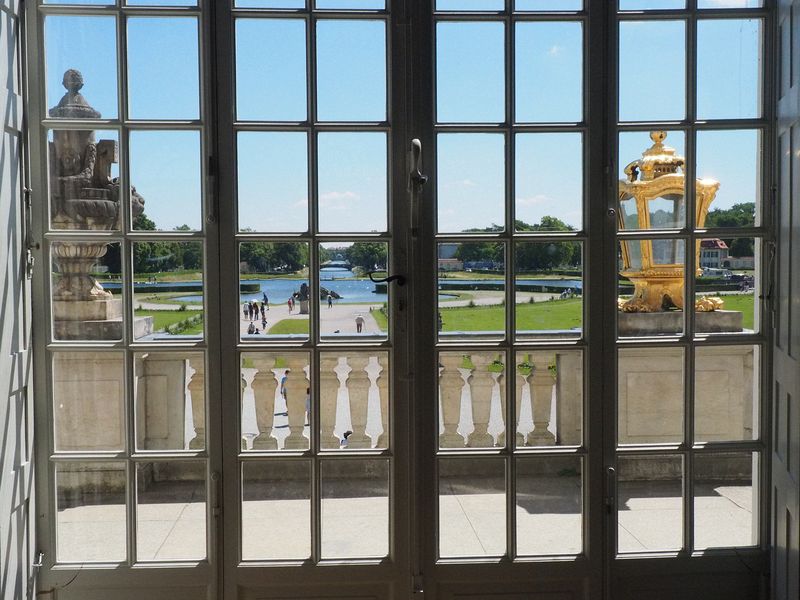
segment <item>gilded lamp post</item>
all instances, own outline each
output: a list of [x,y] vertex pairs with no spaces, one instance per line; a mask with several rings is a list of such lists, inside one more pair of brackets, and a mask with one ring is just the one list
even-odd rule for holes
[[[644,152],[641,158],[628,164],[624,170],[627,178],[619,181],[619,207],[618,220],[620,230],[680,229],[686,223],[685,159],[675,153],[675,149],[663,145],[667,134],[663,131],[655,131],[649,134],[654,144]],[[684,279],[685,245],[681,239],[642,239],[638,240],[624,240],[621,245],[623,266],[621,274],[634,283],[634,294],[629,300],[619,300],[620,309],[625,312],[656,312],[675,308],[682,309],[684,304]],[[710,206],[720,185],[716,180],[698,179],[695,183],[696,209],[695,222],[697,227],[703,227]],[[720,299],[704,299],[698,303],[697,310],[713,310],[722,306]],[[699,255],[700,245],[698,240],[695,250],[695,269],[699,275]]]

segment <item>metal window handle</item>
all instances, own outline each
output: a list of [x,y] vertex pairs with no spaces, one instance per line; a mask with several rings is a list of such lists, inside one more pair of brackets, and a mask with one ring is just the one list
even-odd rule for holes
[[606,496],[605,501],[606,509],[609,514],[613,512],[616,500],[616,471],[614,467],[608,467],[606,473],[607,480],[606,483]]
[[423,186],[428,180],[428,176],[423,174],[421,171],[421,163],[422,145],[420,140],[416,138],[411,140],[411,168],[410,177],[412,185]]
[[406,281],[404,275],[393,275],[383,278],[377,279],[373,277],[375,271],[371,271],[367,273],[367,274],[372,282],[377,283],[390,283],[396,281],[399,286],[403,286]]

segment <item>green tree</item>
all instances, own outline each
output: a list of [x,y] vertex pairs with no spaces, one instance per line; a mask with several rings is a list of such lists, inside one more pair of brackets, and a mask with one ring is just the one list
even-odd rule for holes
[[[732,205],[730,209],[716,209],[709,211],[705,223],[706,228],[749,227],[755,225],[755,202],[747,202]],[[721,239],[729,246],[729,254],[734,257],[749,256],[754,256],[754,244],[752,238],[736,238],[726,237]]]
[[358,267],[364,271],[372,271],[376,269],[385,269],[387,262],[387,245],[382,242],[356,242],[346,249],[346,258],[353,266]]

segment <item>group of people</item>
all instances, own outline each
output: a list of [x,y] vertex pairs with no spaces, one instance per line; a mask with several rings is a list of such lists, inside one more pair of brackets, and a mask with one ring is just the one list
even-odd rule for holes
[[251,320],[247,331],[250,335],[261,333],[256,324],[260,318],[263,331],[266,331],[267,320],[265,312],[269,310],[269,301],[267,296],[264,292],[261,304],[259,305],[258,301],[248,301],[244,302],[242,307],[244,320]]

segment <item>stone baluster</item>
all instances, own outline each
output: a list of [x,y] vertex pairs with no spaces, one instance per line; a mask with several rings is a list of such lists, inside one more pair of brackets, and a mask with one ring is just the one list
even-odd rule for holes
[[353,430],[351,419],[348,384],[348,379],[352,370],[348,363],[347,356],[340,356],[334,369],[339,381],[339,385],[337,389],[336,406],[336,415],[334,429],[334,433],[339,440],[343,439],[345,433]]
[[190,393],[192,398],[192,419],[194,423],[194,437],[189,444],[189,450],[199,450],[205,447],[206,443],[206,396],[205,392],[206,386],[205,364],[202,357],[189,359],[190,365],[194,369],[194,373],[188,387]]
[[523,419],[528,420],[532,418],[531,397],[530,380],[532,376],[532,370],[518,366],[516,370],[515,405],[515,420],[516,424],[515,431],[516,446],[521,447],[525,445],[526,437],[520,430]]
[[307,356],[303,354],[288,354],[287,359],[287,369],[286,380],[284,384],[288,416],[289,434],[285,442],[285,449],[308,449],[308,441],[303,434],[305,422],[305,408],[308,383],[305,375],[304,368],[307,362]]
[[440,448],[464,447],[464,439],[457,431],[460,416],[461,400],[461,391],[464,384],[459,368],[463,359],[462,355],[454,354],[441,354],[439,359],[443,368],[439,379],[444,430],[439,439]]
[[567,351],[556,354],[556,364],[559,371],[556,378],[556,428],[557,444],[562,445],[577,445],[581,444],[582,434],[583,397],[583,367],[582,354],[577,351]]
[[474,431],[468,436],[467,445],[471,447],[489,447],[493,445],[493,438],[488,432],[491,406],[492,390],[494,383],[494,379],[488,368],[492,358],[481,355],[474,355],[473,360],[475,367],[472,375],[471,392],[471,402],[473,414]]
[[259,369],[252,383],[255,400],[256,418],[259,431],[259,436],[253,441],[253,448],[260,450],[274,450],[278,449],[277,441],[272,435],[274,420],[276,387],[278,383],[266,361],[260,361]]
[[551,418],[551,407],[553,388],[556,383],[556,376],[551,366],[555,365],[555,355],[551,353],[537,353],[533,355],[535,369],[531,379],[534,429],[528,436],[528,444],[532,446],[546,446],[555,444],[555,436],[548,429]]
[[254,439],[259,436],[256,414],[254,393],[252,385],[256,375],[258,373],[258,369],[250,367],[243,367],[240,369],[241,387],[241,417],[240,422],[242,439],[245,443],[245,449],[252,449]]
[[371,448],[371,440],[366,434],[366,429],[368,413],[368,395],[370,384],[369,377],[365,370],[369,361],[369,357],[362,355],[348,356],[348,362],[352,370],[349,376],[348,384],[351,420],[353,433],[348,437],[347,448]]
[[506,390],[505,371],[490,373],[494,381],[492,393],[490,416],[490,421],[488,431],[496,440],[496,446],[505,446],[506,440]]
[[335,370],[339,358],[330,354],[322,354],[320,361],[320,443],[322,449],[339,448],[339,441],[334,431],[336,416],[339,379]]
[[379,437],[377,443],[377,448],[388,448],[389,440],[389,413],[390,409],[389,400],[390,395],[389,386],[389,378],[388,357],[384,354],[380,354],[377,358],[381,370],[377,381],[380,397],[381,422],[383,431]]

